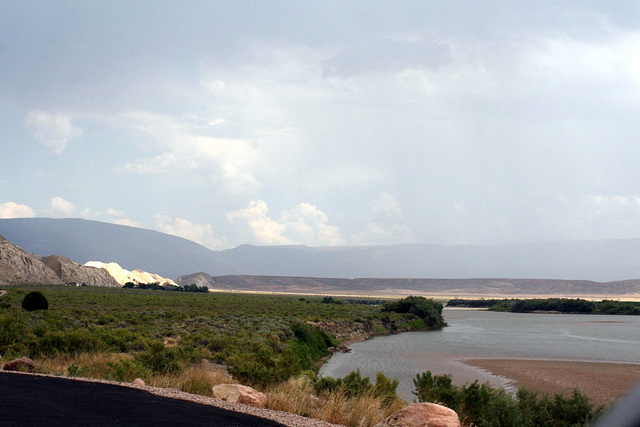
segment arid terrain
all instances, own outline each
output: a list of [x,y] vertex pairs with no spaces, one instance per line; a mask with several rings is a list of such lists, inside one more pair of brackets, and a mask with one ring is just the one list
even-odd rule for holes
[[180,277],[175,281],[182,286],[194,283],[200,286],[207,286],[210,290],[219,291],[268,292],[280,293],[358,296],[377,297],[401,297],[409,295],[420,295],[444,299],[458,297],[481,298],[526,298],[549,297],[574,297],[597,299],[636,300],[640,299],[640,280],[632,280],[604,283],[591,281],[573,280],[522,279],[490,278],[466,279],[416,279],[396,278],[382,279],[370,278],[348,279],[274,276],[254,276],[238,275],[213,277],[205,273],[198,273]]

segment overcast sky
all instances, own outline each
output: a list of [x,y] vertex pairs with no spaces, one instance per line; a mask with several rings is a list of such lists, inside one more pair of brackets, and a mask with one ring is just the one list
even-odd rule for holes
[[149,228],[189,238],[215,250],[244,244],[366,245],[412,243],[487,244],[640,237],[640,2],[425,1],[42,1],[11,0],[0,2],[0,217],[77,217]]

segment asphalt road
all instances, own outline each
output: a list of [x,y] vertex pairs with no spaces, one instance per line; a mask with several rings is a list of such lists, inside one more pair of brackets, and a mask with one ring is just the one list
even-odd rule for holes
[[253,426],[264,427],[283,426],[277,422],[196,403],[157,396],[142,390],[108,384],[69,380],[70,379],[13,374],[0,372],[0,425],[5,426],[197,426],[223,426],[237,427]]

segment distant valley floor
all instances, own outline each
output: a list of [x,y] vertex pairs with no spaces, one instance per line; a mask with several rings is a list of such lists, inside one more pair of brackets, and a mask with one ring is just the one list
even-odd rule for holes
[[497,278],[455,279],[364,278],[352,279],[276,276],[255,276],[245,275],[211,276],[204,272],[179,277],[176,281],[180,286],[195,284],[199,286],[205,286],[213,291],[252,292],[351,296],[380,298],[389,297],[403,297],[409,295],[419,295],[445,299],[457,297],[478,298],[538,298],[558,297],[627,300],[640,300],[640,280],[630,280],[611,282],[598,282],[582,280],[512,279]]

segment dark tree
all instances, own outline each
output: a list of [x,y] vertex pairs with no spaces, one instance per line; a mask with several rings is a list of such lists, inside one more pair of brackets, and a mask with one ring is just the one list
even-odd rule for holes
[[22,308],[27,311],[44,310],[48,310],[48,302],[45,296],[41,292],[37,291],[33,291],[26,295],[22,302]]

